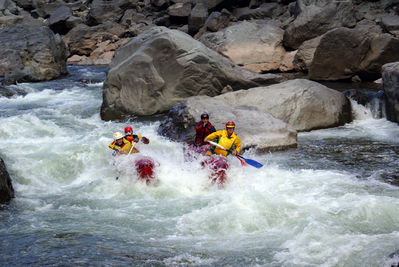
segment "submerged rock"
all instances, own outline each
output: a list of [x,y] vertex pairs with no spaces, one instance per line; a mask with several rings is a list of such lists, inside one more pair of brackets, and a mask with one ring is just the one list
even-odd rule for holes
[[385,93],[386,97],[386,103],[387,119],[395,122],[399,123],[399,62],[395,62],[393,63],[385,64],[382,68],[383,89]]
[[14,190],[11,181],[11,179],[7,171],[4,161],[0,158],[0,204],[4,204],[9,202],[14,196]]

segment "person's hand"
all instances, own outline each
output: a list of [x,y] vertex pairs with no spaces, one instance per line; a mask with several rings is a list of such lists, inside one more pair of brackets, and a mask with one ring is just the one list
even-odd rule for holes
[[236,154],[237,156],[237,151],[235,150],[234,150],[230,153],[235,156]]
[[205,137],[204,142],[208,142],[208,139],[206,138]]
[[149,139],[145,137],[142,137],[142,141],[144,144],[148,144],[149,143]]

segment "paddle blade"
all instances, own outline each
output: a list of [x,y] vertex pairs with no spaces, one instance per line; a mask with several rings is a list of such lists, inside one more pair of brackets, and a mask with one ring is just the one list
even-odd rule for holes
[[237,156],[239,157],[244,160],[245,160],[246,163],[252,166],[258,168],[260,168],[264,165],[254,160],[245,158],[241,156]]

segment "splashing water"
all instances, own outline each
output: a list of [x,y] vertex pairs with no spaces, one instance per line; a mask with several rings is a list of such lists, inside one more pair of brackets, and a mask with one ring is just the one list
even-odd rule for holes
[[[247,150],[244,156],[264,163],[262,168],[242,167],[236,158],[229,158],[228,181],[223,189],[210,184],[208,171],[202,168],[199,160],[188,162],[184,160],[183,149],[185,145],[170,141],[156,134],[159,121],[104,122],[100,119],[101,89],[106,69],[91,67],[69,67],[70,76],[56,81],[34,84],[26,83],[15,86],[27,94],[10,98],[0,97],[0,156],[5,160],[16,191],[16,198],[0,212],[0,265],[91,265],[110,266],[133,265],[155,265],[212,266],[217,265],[314,266],[389,266],[396,260],[387,256],[399,248],[399,188],[383,182],[382,174],[398,172],[399,128],[396,124],[361,113],[353,123],[340,127],[299,134],[299,145],[297,150],[259,155]],[[159,163],[155,170],[158,184],[150,186],[138,181],[132,163],[136,155],[123,158],[115,163],[107,146],[112,140],[112,133],[123,130],[126,125],[132,125],[135,132],[150,138],[150,145],[139,144],[140,153],[151,157]],[[82,80],[96,82],[86,84]]]

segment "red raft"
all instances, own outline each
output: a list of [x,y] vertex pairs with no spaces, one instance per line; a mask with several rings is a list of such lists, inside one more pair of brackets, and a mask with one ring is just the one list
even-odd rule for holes
[[152,183],[155,179],[155,176],[154,169],[156,165],[155,161],[152,158],[144,156],[139,158],[134,161],[134,165],[137,173],[138,179],[144,181],[148,184]]
[[[226,157],[218,155],[212,155],[211,157],[204,159],[201,163],[202,166],[208,168],[210,172],[209,178],[213,184],[217,184],[221,186],[225,183],[227,179],[226,172],[229,166],[228,162]],[[184,156],[186,161],[192,161],[197,159],[202,156],[204,156],[207,151],[211,149],[211,145],[195,146],[191,145],[184,151]]]
[[218,155],[214,155],[210,157],[205,159],[201,164],[205,167],[206,166],[210,171],[211,172],[209,177],[213,184],[217,184],[220,186],[224,185],[227,179],[226,174],[226,172],[229,166],[228,162],[226,157]]

